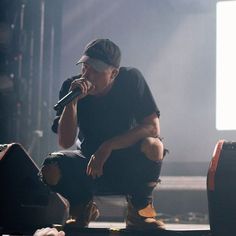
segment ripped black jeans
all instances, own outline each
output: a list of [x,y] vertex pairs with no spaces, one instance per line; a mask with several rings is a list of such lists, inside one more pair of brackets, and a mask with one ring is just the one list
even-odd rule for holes
[[161,169],[162,161],[156,162],[150,160],[140,151],[140,147],[136,145],[133,146],[128,148],[113,151],[111,155],[105,163],[103,169],[103,174],[101,177],[94,179],[86,174],[86,170],[89,159],[83,156],[80,150],[59,151],[59,152],[50,154],[44,161],[42,165],[47,165],[56,162],[60,170],[61,176],[59,182],[55,185],[48,186],[54,191],[59,193],[66,198],[67,198],[72,206],[91,201],[94,195],[113,195],[115,194],[128,196],[135,208],[142,209],[152,202],[152,192],[158,182]]

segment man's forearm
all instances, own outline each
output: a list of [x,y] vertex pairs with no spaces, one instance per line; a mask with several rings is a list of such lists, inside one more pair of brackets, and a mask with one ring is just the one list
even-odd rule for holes
[[77,132],[77,106],[73,102],[69,104],[64,108],[64,109],[60,119],[59,122],[58,131],[58,135],[59,145],[64,148],[68,148],[72,146],[74,143],[76,138]]
[[136,143],[140,140],[147,137],[156,137],[159,135],[159,131],[154,125],[150,124],[141,124],[123,134],[115,137],[106,141],[104,144],[110,146],[111,149],[114,150],[125,148],[131,146]]

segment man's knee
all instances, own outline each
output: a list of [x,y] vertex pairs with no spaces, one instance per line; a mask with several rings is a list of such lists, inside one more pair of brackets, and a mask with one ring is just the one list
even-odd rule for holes
[[48,164],[44,164],[41,170],[42,176],[43,181],[47,184],[52,186],[57,184],[59,181],[61,177],[61,173],[57,163],[52,163]]
[[161,161],[163,158],[164,147],[163,144],[159,138],[148,137],[144,139],[141,144],[141,151],[145,154],[147,158],[153,161]]

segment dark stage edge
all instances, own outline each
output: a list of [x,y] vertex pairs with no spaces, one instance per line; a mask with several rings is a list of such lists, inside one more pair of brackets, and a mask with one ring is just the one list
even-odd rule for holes
[[[92,222],[89,228],[85,228],[71,227],[73,226],[63,228],[67,236],[118,236],[127,235],[134,236],[132,235],[143,236],[182,236],[213,236],[213,234],[211,233],[209,225],[187,224],[166,224],[166,230],[129,230],[125,229],[125,224],[122,222],[119,223],[115,222]],[[1,235],[33,235],[34,230],[12,229],[3,229]]]

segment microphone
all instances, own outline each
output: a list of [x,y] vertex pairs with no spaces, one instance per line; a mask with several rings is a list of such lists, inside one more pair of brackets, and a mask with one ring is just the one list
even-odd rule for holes
[[[59,100],[54,106],[54,110],[58,111],[58,110],[62,109],[75,98],[80,95],[81,95],[82,92],[80,87],[77,88],[71,91]],[[90,84],[89,82],[90,87],[92,86],[91,82]]]

